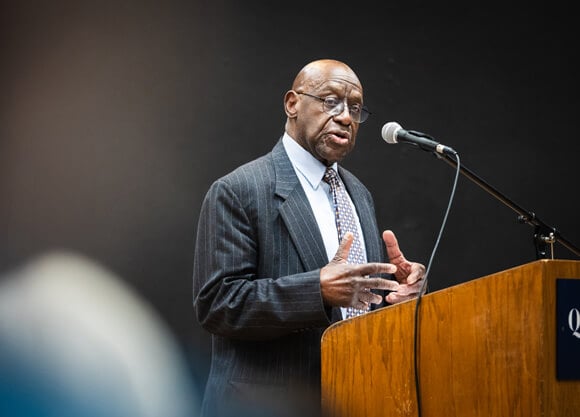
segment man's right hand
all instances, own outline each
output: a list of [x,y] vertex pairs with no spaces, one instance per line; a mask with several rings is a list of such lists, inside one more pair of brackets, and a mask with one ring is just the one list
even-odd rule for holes
[[351,232],[347,232],[343,238],[333,259],[320,270],[320,278],[322,297],[326,304],[335,307],[353,307],[359,309],[367,309],[370,303],[378,304],[383,301],[383,297],[373,293],[369,290],[374,289],[397,291],[400,285],[397,281],[376,277],[368,276],[385,273],[395,273],[397,268],[394,264],[386,263],[347,264],[347,259],[354,237]]

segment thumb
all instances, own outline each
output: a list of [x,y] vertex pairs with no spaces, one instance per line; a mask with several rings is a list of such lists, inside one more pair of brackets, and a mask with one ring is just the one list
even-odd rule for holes
[[382,237],[385,243],[388,256],[389,262],[395,264],[407,261],[406,260],[401,251],[396,237],[394,233],[390,230],[385,230]]
[[385,230],[382,237],[385,243],[389,262],[397,266],[397,271],[395,275],[398,279],[403,279],[407,277],[411,271],[411,263],[407,261],[400,249],[397,239],[394,233],[390,230]]
[[343,237],[340,243],[336,253],[334,257],[331,262],[338,263],[343,263],[347,261],[348,256],[351,247],[354,240],[354,236],[352,232],[347,232]]

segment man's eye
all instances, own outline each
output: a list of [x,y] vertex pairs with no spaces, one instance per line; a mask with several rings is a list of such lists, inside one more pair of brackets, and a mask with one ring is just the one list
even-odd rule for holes
[[354,114],[358,114],[361,112],[362,106],[358,104],[353,105],[349,106],[349,112]]
[[333,97],[328,97],[326,98],[325,99],[325,103],[328,107],[333,108],[339,105],[342,102],[338,99]]

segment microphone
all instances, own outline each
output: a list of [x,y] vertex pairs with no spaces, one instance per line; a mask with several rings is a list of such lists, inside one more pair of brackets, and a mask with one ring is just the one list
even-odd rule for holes
[[420,132],[404,130],[398,122],[387,122],[382,129],[382,137],[388,144],[395,144],[400,142],[407,143],[418,146],[424,150],[441,154],[453,155],[457,155],[457,152],[452,148],[441,144],[429,138],[429,136]]

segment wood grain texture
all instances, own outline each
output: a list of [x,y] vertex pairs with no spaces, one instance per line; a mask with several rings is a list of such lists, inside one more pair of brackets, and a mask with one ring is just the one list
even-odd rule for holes
[[[419,338],[419,359],[422,417],[459,416],[539,416],[564,417],[580,415],[580,381],[556,381],[556,278],[580,279],[580,261],[540,260],[425,295],[420,305]],[[356,417],[417,416],[415,387],[413,342],[416,301],[411,301],[372,312],[367,315],[339,322],[327,329],[322,338],[322,405],[330,417]]]

